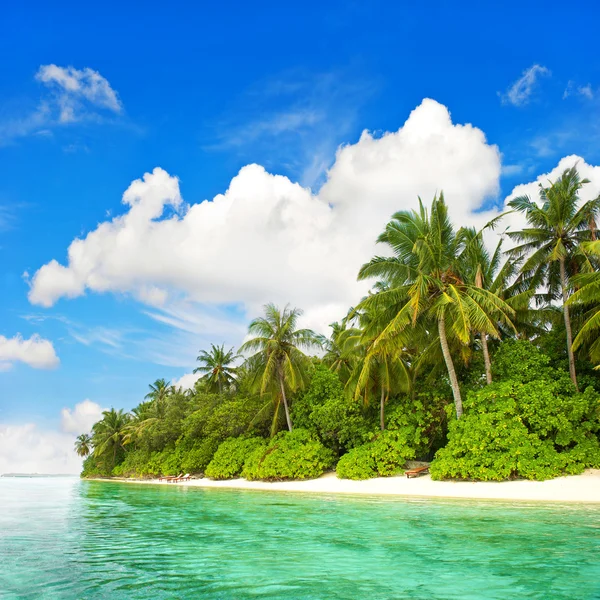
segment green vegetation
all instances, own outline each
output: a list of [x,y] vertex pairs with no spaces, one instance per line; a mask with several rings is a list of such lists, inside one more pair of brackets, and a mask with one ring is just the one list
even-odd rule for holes
[[334,455],[332,451],[326,448],[309,432],[303,429],[294,430],[281,432],[274,437],[265,448],[261,447],[254,451],[245,462],[242,475],[249,480],[262,480],[271,481],[293,479],[297,480],[317,478],[334,465]]
[[507,234],[518,246],[504,250],[505,239],[490,254],[484,243],[484,232],[498,225],[494,221],[481,231],[453,226],[441,193],[427,210],[421,200],[417,211],[396,212],[378,240],[387,249],[384,256],[374,257],[359,270],[359,279],[374,279],[371,292],[334,325],[329,340],[300,326],[301,310],[265,305],[264,315],[250,322],[248,339],[238,351],[215,345],[199,354],[197,372],[202,375],[191,391],[174,387],[162,378],[153,383],[143,401],[129,412],[110,409],[90,432],[78,436],[74,450],[85,459],[82,476],[149,477],[187,472],[220,480],[241,476],[269,481],[312,478],[334,468],[341,478],[360,479],[398,474],[410,459],[430,462],[433,479],[503,480],[515,478],[544,479],[600,465],[600,283],[600,242],[595,240],[600,199],[582,203],[577,195],[586,182],[571,168],[558,181],[540,189],[539,199],[516,198],[510,208],[525,213],[528,228]]
[[216,480],[225,479],[230,479],[240,475],[249,456],[259,450],[264,451],[266,446],[265,440],[261,438],[241,438],[230,438],[221,444],[206,469],[206,475],[211,478]]

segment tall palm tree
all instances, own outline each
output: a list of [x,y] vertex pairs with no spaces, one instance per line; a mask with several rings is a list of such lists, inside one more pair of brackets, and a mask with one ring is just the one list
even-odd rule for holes
[[384,243],[392,250],[393,256],[375,257],[361,268],[358,279],[377,278],[387,283],[380,291],[369,296],[360,304],[373,315],[373,331],[377,332],[373,344],[390,343],[408,328],[419,323],[428,328],[436,327],[453,394],[457,418],[461,418],[463,411],[461,393],[449,345],[449,336],[464,346],[469,344],[474,331],[495,337],[499,335],[497,322],[509,323],[514,311],[501,298],[489,291],[468,282],[464,276],[465,236],[461,231],[457,233],[449,219],[443,193],[433,199],[429,213],[419,198],[419,211],[402,211],[395,214],[378,239],[378,243]]
[[236,371],[235,367],[229,366],[240,356],[235,353],[233,348],[226,352],[224,349],[224,344],[216,346],[212,343],[210,352],[205,351],[201,351],[196,360],[202,364],[192,372],[205,374],[201,379],[207,382],[211,391],[218,391],[221,395],[223,388],[232,384],[235,378]]
[[116,462],[116,458],[118,450],[124,450],[124,438],[127,432],[127,425],[131,417],[121,409],[118,410],[112,409],[103,412],[103,418],[95,424],[92,429],[92,437],[94,449],[94,454],[96,457],[111,456],[113,467]]
[[240,353],[253,352],[250,361],[254,364],[257,371],[257,381],[260,394],[265,393],[277,385],[283,402],[288,429],[292,432],[292,422],[290,416],[287,392],[293,392],[304,386],[308,367],[310,363],[309,357],[300,349],[321,348],[324,339],[309,329],[297,329],[297,322],[302,313],[298,308],[290,309],[288,305],[282,310],[270,303],[264,306],[265,316],[253,320],[249,326],[249,334],[255,336],[240,347]]
[[81,434],[76,438],[75,445],[75,450],[77,454],[81,457],[86,457],[91,453],[92,449],[92,437],[88,434]]
[[581,179],[575,166],[564,171],[561,177],[547,187],[539,185],[539,204],[526,196],[515,197],[509,204],[512,208],[525,214],[529,227],[520,231],[507,233],[519,245],[509,251],[512,257],[526,257],[519,278],[533,289],[544,285],[548,291],[542,296],[548,301],[562,298],[570,376],[574,386],[578,389],[573,348],[573,335],[568,303],[570,287],[570,278],[579,273],[590,272],[594,270],[587,254],[581,251],[581,244],[595,238],[596,219],[600,206],[600,197],[580,204],[579,191],[589,180]]

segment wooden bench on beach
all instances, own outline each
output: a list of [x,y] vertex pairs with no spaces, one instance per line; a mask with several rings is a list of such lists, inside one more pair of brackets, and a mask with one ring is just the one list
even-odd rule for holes
[[411,469],[405,471],[407,478],[418,477],[418,476],[426,474],[429,470],[429,466],[422,466],[424,467],[419,467]]

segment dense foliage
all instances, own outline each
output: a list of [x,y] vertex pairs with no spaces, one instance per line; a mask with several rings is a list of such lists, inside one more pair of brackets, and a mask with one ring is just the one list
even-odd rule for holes
[[567,371],[559,371],[549,367],[549,358],[529,343],[520,341],[504,343],[495,358],[498,381],[482,389],[470,393],[465,404],[467,408],[464,418],[450,423],[448,444],[438,452],[431,466],[432,477],[438,479],[503,480],[513,478],[546,479],[563,474],[581,473],[586,467],[600,466],[600,447],[597,434],[600,429],[600,395],[590,386],[582,394],[576,391]]
[[338,477],[349,479],[366,479],[381,476],[389,476],[397,474],[405,464],[407,460],[415,457],[415,449],[409,445],[410,441],[405,430],[388,430],[375,434],[372,441],[353,449],[339,459],[336,470]]
[[[396,212],[377,241],[385,246],[384,256],[375,256],[360,269],[359,279],[373,279],[373,289],[332,328],[329,340],[301,326],[301,310],[269,304],[249,325],[249,337],[238,351],[221,343],[199,353],[197,373],[202,375],[191,391],[174,387],[162,378],[153,383],[143,401],[129,412],[110,408],[92,430],[77,437],[74,450],[85,459],[82,476],[148,477],[189,473],[217,478],[243,477],[270,480],[310,478],[335,467],[339,477],[358,479],[397,474],[409,460],[431,461],[431,477],[474,480],[543,479],[600,465],[599,365],[600,355],[600,243],[596,238],[600,199],[582,202],[578,194],[587,182],[579,178],[576,169],[567,169],[558,180],[539,189],[539,198],[515,198],[510,208],[523,213],[528,227],[508,233],[509,249],[500,241],[491,253],[484,242],[484,232],[498,225],[495,221],[480,231],[453,225],[442,193],[427,207],[419,200],[418,210]],[[309,356],[308,351],[321,349],[320,356]]]
[[265,440],[261,438],[250,437],[250,438],[241,437],[239,438],[230,438],[221,444],[208,465],[205,472],[208,477],[219,480],[226,479],[230,479],[239,476],[242,472],[244,465],[251,454],[260,450],[264,451],[266,444]]
[[294,429],[293,431],[281,432],[272,439],[266,448],[261,447],[251,453],[244,465],[242,475],[249,480],[259,479],[269,481],[293,479],[298,480],[316,478],[334,465],[334,455],[332,451],[326,448],[305,429]]

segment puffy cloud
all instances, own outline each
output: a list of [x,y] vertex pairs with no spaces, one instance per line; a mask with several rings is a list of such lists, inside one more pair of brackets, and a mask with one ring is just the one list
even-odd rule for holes
[[453,125],[447,108],[432,100],[423,100],[398,131],[378,137],[365,131],[357,143],[340,148],[323,187],[317,195],[282,176],[269,174],[260,165],[247,165],[233,178],[226,192],[209,201],[188,205],[181,200],[178,180],[159,168],[132,183],[123,196],[126,213],[101,224],[95,230],[70,244],[66,266],[54,260],[40,268],[32,279],[29,300],[35,304],[50,306],[62,297],[74,297],[90,291],[130,293],[143,302],[162,306],[178,295],[202,306],[238,305],[255,312],[264,302],[290,303],[306,308],[305,321],[320,329],[339,316],[368,289],[355,281],[358,269],[375,251],[374,241],[391,215],[399,209],[414,207],[418,194],[428,203],[435,192],[443,189],[454,218],[482,223],[487,215],[478,213],[485,199],[497,195],[501,156],[495,146],[488,144],[482,131],[471,125]]
[[106,79],[96,71],[87,67],[81,70],[70,67],[61,67],[54,64],[40,66],[35,78],[45,85],[53,88],[58,91],[58,101],[60,108],[59,120],[64,123],[78,120],[80,116],[79,112],[85,102],[95,107],[102,108],[117,113],[122,112],[122,105],[115,91]]
[[87,399],[70,408],[63,408],[60,415],[60,429],[43,428],[34,423],[22,423],[14,424],[0,423],[0,473],[77,474],[81,471],[82,459],[75,453],[74,446],[76,436],[90,431],[92,425],[101,418],[102,409],[98,404]]
[[171,382],[174,387],[180,387],[185,390],[189,389],[193,389],[196,382],[202,377],[202,373],[188,373],[177,379],[177,378]]
[[81,470],[82,459],[75,454],[74,447],[74,436],[63,432],[42,429],[32,423],[12,425],[0,423],[0,474],[7,473],[72,474],[78,474]]
[[508,89],[505,94],[501,94],[502,102],[511,104],[515,106],[521,106],[528,103],[534,91],[540,77],[550,76],[552,72],[547,68],[538,64],[534,64],[523,72],[521,77],[512,84]]
[[41,369],[51,369],[57,367],[60,362],[52,343],[36,334],[27,339],[23,339],[21,335],[18,334],[12,338],[7,338],[0,335],[0,370],[5,370],[11,366],[14,362],[22,362],[34,368]]
[[90,432],[93,424],[102,419],[102,413],[104,409],[98,404],[88,399],[76,404],[73,409],[67,408],[63,408],[61,412],[61,428],[63,432],[78,434]]
[[556,181],[566,169],[576,166],[581,178],[585,178],[589,179],[590,183],[584,185],[579,194],[582,201],[590,200],[597,197],[600,193],[600,166],[594,166],[587,163],[582,157],[575,155],[571,155],[562,158],[554,169],[547,173],[539,175],[534,181],[516,186],[505,200],[505,207],[508,208],[508,204],[514,197],[525,195],[529,196],[533,200],[538,200],[539,185],[541,184],[547,187],[550,183]]

